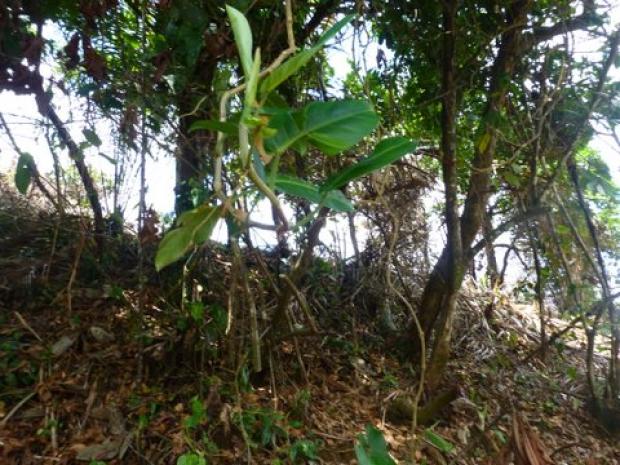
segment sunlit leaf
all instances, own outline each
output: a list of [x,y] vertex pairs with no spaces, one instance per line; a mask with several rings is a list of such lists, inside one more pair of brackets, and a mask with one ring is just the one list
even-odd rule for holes
[[355,446],[355,451],[360,465],[396,465],[396,463],[389,453],[386,442],[381,431],[371,425],[367,425],[365,433],[358,436],[358,441]]
[[291,147],[297,147],[305,142],[309,143],[329,155],[334,155],[353,146],[374,129],[378,123],[378,117],[368,102],[357,100],[344,100],[328,102],[312,102],[299,112],[279,112],[270,119],[269,127],[273,128],[278,131],[275,136],[266,140],[266,149],[274,153],[280,153]]
[[209,239],[217,223],[221,216],[222,208],[209,205],[203,205],[195,209],[185,212],[180,216],[178,221],[179,227],[167,233],[160,243],[155,260],[155,266],[158,271],[181,258],[190,250],[195,246],[200,245]]
[[343,100],[328,102],[314,102],[308,105],[304,112],[304,124],[303,129],[307,136],[310,143],[318,148],[328,155],[333,155],[341,152],[351,147],[357,143],[377,126],[379,119],[369,102],[354,100]]
[[155,266],[158,271],[181,258],[190,249],[193,244],[192,237],[192,230],[189,228],[177,228],[167,233],[160,243],[155,260]]
[[316,204],[322,204],[335,211],[342,212],[349,212],[354,211],[354,207],[341,191],[337,190],[324,193],[320,192],[318,187],[304,180],[292,176],[278,175],[275,181],[275,185],[276,189],[292,196],[302,198]]
[[322,203],[327,207],[335,211],[340,212],[351,212],[355,211],[355,208],[349,199],[345,196],[343,192],[339,190],[333,190],[326,193]]
[[187,453],[177,458],[177,465],[206,465],[206,461],[205,458],[193,453]]
[[340,188],[355,179],[359,178],[384,167],[394,162],[409,153],[415,150],[416,144],[404,137],[392,137],[381,141],[376,147],[374,151],[371,155],[355,164],[345,168],[332,176],[321,186],[321,191],[328,191]]
[[203,130],[216,131],[224,133],[228,135],[236,135],[238,132],[238,127],[235,123],[228,121],[206,120],[200,120],[193,123],[188,131],[191,132],[198,130]]
[[308,63],[311,58],[332,38],[346,25],[353,19],[353,15],[348,15],[333,26],[326,32],[321,37],[313,47],[301,51],[290,58],[269,74],[262,82],[260,88],[260,96],[264,97],[274,90],[283,82],[293,75],[304,66]]
[[426,441],[444,453],[449,454],[454,450],[455,446],[444,438],[433,431],[427,428],[424,432],[424,437]]
[[242,66],[247,80],[252,70],[252,51],[253,45],[251,29],[245,16],[238,10],[226,4],[226,10],[232,27]]

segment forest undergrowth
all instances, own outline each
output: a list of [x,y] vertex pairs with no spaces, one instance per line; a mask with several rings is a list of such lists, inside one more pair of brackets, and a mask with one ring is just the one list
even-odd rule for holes
[[[194,296],[183,296],[177,274],[146,272],[142,284],[137,271],[138,239],[129,232],[107,239],[105,260],[95,258],[96,245],[81,227],[81,217],[48,214],[34,202],[23,200],[4,185],[0,213],[1,232],[0,286],[0,462],[4,464],[98,464],[313,463],[336,464],[357,463],[355,448],[372,434],[369,424],[381,431],[396,463],[459,464],[618,464],[618,420],[609,414],[607,423],[594,420],[588,408],[584,372],[585,335],[577,327],[569,330],[543,353],[540,349],[538,315],[532,303],[517,304],[511,295],[483,288],[470,279],[459,294],[454,332],[454,355],[436,392],[424,392],[417,413],[416,435],[411,434],[412,400],[417,390],[418,366],[399,349],[399,336],[378,330],[359,303],[363,289],[352,300],[345,264],[317,257],[305,289],[311,315],[298,305],[290,315],[295,335],[270,342],[263,371],[253,373],[242,333],[235,332],[234,326],[248,324],[240,314],[230,323],[226,301],[233,259],[226,247],[212,242],[200,249],[201,259],[186,275]],[[256,295],[269,301],[268,287],[253,270],[278,266],[279,261],[264,251],[243,251]],[[551,335],[566,328],[565,320],[553,319],[547,323]],[[144,245],[147,264],[153,260],[154,245]]]

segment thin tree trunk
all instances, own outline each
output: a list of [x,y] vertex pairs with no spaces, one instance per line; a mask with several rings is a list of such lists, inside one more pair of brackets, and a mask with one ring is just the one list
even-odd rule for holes
[[301,255],[289,273],[288,279],[294,286],[286,286],[281,290],[273,319],[273,326],[277,332],[281,332],[286,329],[287,325],[286,317],[291,300],[294,296],[293,287],[299,288],[302,280],[311,264],[315,246],[318,242],[320,232],[325,224],[328,208],[322,208],[317,217],[309,227],[307,232],[305,244]]
[[67,146],[70,157],[75,165],[87,195],[93,215],[95,238],[101,250],[103,243],[103,236],[105,231],[102,208],[100,203],[99,196],[92,178],[84,160],[83,154],[73,139],[63,123],[53,108],[49,98],[37,98],[41,112],[44,112],[44,116],[49,118],[56,130],[62,142]]
[[501,284],[497,260],[493,243],[493,239],[490,236],[493,229],[491,216],[489,211],[485,211],[483,226],[483,232],[485,240],[485,251],[487,262],[487,276],[489,280],[489,284],[492,289]]
[[[445,252],[447,269],[443,276],[445,284],[443,294],[439,303],[441,315],[437,322],[430,362],[427,371],[427,383],[430,388],[435,387],[449,358],[452,320],[456,305],[456,298],[464,273],[464,264],[458,208],[458,179],[456,158],[457,142],[456,124],[457,108],[456,83],[456,16],[459,3],[455,0],[444,3],[443,16],[443,29],[442,110],[441,116],[442,134],[441,142],[443,179],[445,192],[445,210],[447,229],[447,242]],[[431,328],[425,328],[426,332]]]
[[[484,113],[481,118],[482,126],[478,133],[482,135],[477,142],[466,200],[460,220],[461,251],[469,250],[481,227],[488,196],[490,191],[491,171],[497,140],[497,132],[493,124],[494,116],[500,113],[505,104],[507,90],[517,62],[525,51],[522,42],[523,30],[527,23],[527,14],[531,6],[531,0],[517,0],[510,4],[505,32],[502,34],[500,47],[491,72],[491,80],[488,93],[489,99]],[[432,330],[437,329],[435,340],[437,367],[444,366],[447,360],[450,332],[444,329],[451,323],[451,313],[455,302],[453,294],[459,289],[463,278],[462,270],[466,268],[473,257],[463,252],[461,262],[455,268],[451,246],[452,237],[448,242],[432,272],[424,290],[420,306],[420,319],[428,340]],[[416,332],[413,327],[410,331],[413,342],[412,347],[416,348]],[[432,378],[437,378],[440,373],[435,373]],[[447,97],[444,90],[444,106]],[[437,321],[440,327],[434,328]],[[441,129],[445,134],[445,126]]]
[[611,326],[612,338],[608,379],[611,390],[611,398],[616,399],[619,388],[617,372],[618,358],[620,346],[620,316],[611,297],[610,283],[598,235],[597,229],[592,218],[592,214],[583,194],[574,157],[570,157],[568,165],[568,171],[576,192],[579,204],[584,215],[590,236],[594,246],[595,254],[600,274],[600,282],[604,299],[608,301],[607,305],[609,321]]
[[541,339],[540,344],[542,357],[546,357],[547,347],[546,320],[545,310],[544,281],[539,251],[540,243],[535,224],[531,224],[531,229],[528,236],[533,255],[536,278],[535,288],[536,300],[538,307],[540,327],[540,335]]

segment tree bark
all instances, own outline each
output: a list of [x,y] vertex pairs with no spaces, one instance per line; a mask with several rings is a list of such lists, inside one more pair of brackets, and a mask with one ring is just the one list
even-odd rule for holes
[[200,119],[196,114],[188,114],[193,112],[195,101],[191,95],[182,95],[179,99],[178,110],[181,115],[187,115],[180,117],[177,138],[176,163],[175,208],[177,216],[184,212],[193,208],[192,189],[199,186],[204,180],[206,154],[204,148],[205,136],[204,131],[189,132],[192,124]]
[[[447,242],[444,252],[447,268],[442,276],[444,282],[443,293],[439,301],[440,311],[439,318],[435,317],[435,336],[429,365],[427,369],[427,383],[430,388],[435,387],[449,358],[452,320],[456,305],[456,298],[464,273],[464,264],[458,208],[458,179],[456,159],[457,153],[457,137],[456,126],[457,106],[456,83],[456,17],[458,5],[457,0],[445,1],[443,10],[442,105],[441,120],[442,132],[441,143],[443,180],[445,193],[445,210],[447,229]],[[425,334],[429,335],[431,328],[423,326]]]
[[494,240],[490,237],[493,230],[492,219],[489,211],[485,211],[483,227],[483,233],[485,241],[485,251],[487,262],[487,276],[489,280],[489,284],[492,289],[501,284],[497,259],[495,252],[495,248],[493,244]]
[[93,213],[95,239],[101,250],[105,229],[102,208],[94,182],[86,165],[81,151],[75,142],[52,106],[49,97],[37,98],[40,111],[44,112],[44,116],[49,118],[56,130],[62,142],[67,146],[70,157],[75,165],[85,190]]
[[[480,229],[483,219],[490,188],[492,167],[497,139],[497,133],[492,121],[504,106],[507,92],[516,65],[524,51],[522,45],[523,30],[527,23],[527,14],[532,4],[531,0],[517,0],[512,2],[508,10],[506,25],[502,34],[499,51],[492,68],[486,108],[481,118],[482,125],[478,133],[482,135],[477,142],[466,199],[460,221],[460,249],[459,262],[455,261],[454,247],[456,243],[453,233],[457,230],[454,224],[449,226],[448,241],[426,284],[419,309],[420,319],[428,341],[432,332],[435,331],[433,351],[431,358],[434,372],[430,379],[439,379],[447,361],[449,353],[451,323],[458,290],[461,286],[464,275],[462,270],[466,269],[472,258],[468,252]],[[442,145],[446,143],[451,130],[442,117]],[[442,89],[443,101],[442,115],[447,110],[449,89]],[[449,56],[445,54],[443,66],[443,88],[447,83],[447,72],[449,67],[445,62]],[[449,166],[443,161],[444,184],[451,182],[449,175]],[[410,331],[412,342],[411,347],[417,348],[417,331],[412,327]],[[454,222],[454,212],[450,211],[447,222]],[[444,28],[451,24],[445,20],[448,14],[444,10]],[[446,203],[453,200],[448,197],[454,194],[446,192]],[[449,51],[448,45],[444,42],[444,50]]]

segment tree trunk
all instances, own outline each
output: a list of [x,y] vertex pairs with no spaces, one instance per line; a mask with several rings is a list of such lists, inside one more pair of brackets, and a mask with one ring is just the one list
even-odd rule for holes
[[[62,142],[67,146],[70,156],[76,167],[85,190],[93,213],[95,239],[101,250],[103,242],[103,235],[105,231],[102,208],[100,203],[99,196],[92,178],[84,161],[84,156],[59,117],[53,108],[49,99],[44,97],[38,99],[40,110],[45,111],[45,116],[49,118],[56,130]],[[45,104],[42,107],[41,103]]]
[[[531,0],[518,0],[512,2],[508,10],[506,28],[501,37],[501,44],[492,69],[486,109],[481,118],[482,126],[478,132],[481,136],[477,142],[466,200],[460,220],[460,254],[456,255],[454,232],[458,230],[454,224],[450,225],[453,220],[454,206],[447,205],[457,193],[446,190],[446,207],[448,227],[448,241],[425,287],[419,309],[420,320],[428,340],[433,340],[433,349],[431,357],[432,372],[431,383],[435,382],[440,378],[448,358],[451,332],[451,326],[456,300],[456,295],[464,277],[463,270],[467,268],[473,256],[463,251],[470,249],[481,227],[490,190],[491,170],[497,139],[497,133],[493,124],[494,116],[501,111],[505,103],[507,90],[517,62],[523,53],[522,32],[527,23],[527,14],[531,6]],[[450,92],[446,95],[448,80],[447,74],[449,66],[445,63],[451,56],[444,54],[443,72],[442,149],[446,158],[447,141],[451,130],[444,119]],[[449,175],[451,167],[443,159],[444,183],[447,188],[451,182]],[[410,330],[412,343],[410,347],[418,348],[419,344],[416,330],[413,326]],[[444,51],[449,51],[447,42],[455,37],[444,37]],[[444,11],[444,28],[448,31],[449,24]],[[434,330],[434,338],[429,338]]]
[[490,236],[493,230],[492,219],[489,211],[485,211],[483,227],[483,232],[486,241],[485,246],[485,251],[487,262],[487,276],[489,280],[489,284],[491,288],[501,285],[499,271],[495,249],[493,245],[493,241]]
[[[206,155],[204,152],[204,131],[189,132],[193,123],[201,118],[194,115],[180,117],[177,139],[176,164],[175,209],[177,216],[184,212],[193,208],[194,204],[192,197],[192,190],[201,186],[204,180],[205,172],[205,163]],[[190,113],[194,110],[193,105],[194,100],[187,96],[181,96],[179,103],[179,113],[183,115]]]

